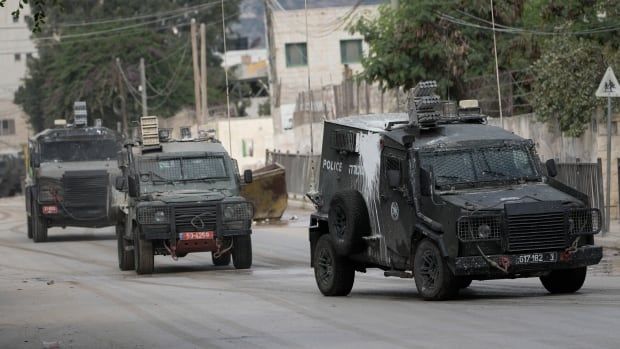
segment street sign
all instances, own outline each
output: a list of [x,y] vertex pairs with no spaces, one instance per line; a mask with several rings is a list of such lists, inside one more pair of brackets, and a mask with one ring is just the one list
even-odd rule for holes
[[620,97],[620,85],[610,65],[607,69],[602,79],[596,92],[596,97]]

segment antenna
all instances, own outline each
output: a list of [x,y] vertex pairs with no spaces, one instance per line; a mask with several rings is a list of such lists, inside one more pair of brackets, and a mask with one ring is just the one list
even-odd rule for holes
[[228,76],[227,53],[226,33],[224,4],[224,0],[221,0],[222,27],[223,34],[224,50],[224,67],[225,75],[226,91],[227,113],[228,124],[229,142],[229,150],[232,157],[232,134],[231,127],[230,108],[229,87]]
[[310,63],[309,56],[309,42],[308,19],[308,7],[307,0],[304,0],[305,18],[305,25],[306,33],[305,31],[306,41],[306,54],[307,76],[307,80],[308,98],[310,105],[310,159],[311,171],[309,191],[311,192],[315,191],[314,185],[315,179],[314,147],[313,126],[314,120],[313,105],[313,101],[311,87],[311,79],[310,81],[311,72],[309,64]]
[[493,0],[490,0],[491,6],[492,25],[493,31],[493,38],[494,50],[495,62],[496,78],[498,94],[498,98],[500,118],[501,127],[504,128],[503,118],[503,114],[501,96],[498,63],[497,51],[496,38],[495,24],[494,15],[494,11]]

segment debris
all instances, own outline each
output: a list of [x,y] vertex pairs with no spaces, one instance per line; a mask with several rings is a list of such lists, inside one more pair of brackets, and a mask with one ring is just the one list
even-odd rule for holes
[[54,280],[49,280],[48,282],[47,280],[47,285],[53,285],[55,283]]
[[294,221],[298,219],[298,216],[294,215],[293,214],[290,218],[291,221]]

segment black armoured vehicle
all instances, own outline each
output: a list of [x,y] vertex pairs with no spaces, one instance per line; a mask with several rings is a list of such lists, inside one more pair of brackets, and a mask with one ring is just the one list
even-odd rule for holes
[[70,127],[66,126],[45,130],[29,139],[29,157],[28,172],[25,182],[26,209],[28,216],[28,236],[36,242],[42,242],[47,239],[48,228],[72,226],[96,228],[114,225],[116,221],[115,201],[119,194],[112,186],[112,180],[120,174],[117,164],[117,156],[122,144],[117,133],[107,128],[99,126],[91,127],[74,125]]
[[25,174],[25,170],[23,152],[18,150],[6,149],[8,150],[0,151],[0,197],[12,196],[22,191],[22,184]]
[[475,101],[462,101],[461,108],[453,107],[451,112],[441,110],[446,106],[433,94],[434,82],[423,82],[411,93],[409,113],[349,117],[325,122],[318,191],[307,193],[318,209],[311,217],[309,236],[312,262],[318,287],[326,296],[342,296],[351,293],[356,270],[363,272],[368,268],[383,268],[385,276],[414,277],[419,294],[425,299],[438,300],[452,297],[475,280],[529,277],[539,277],[544,287],[551,293],[573,293],[583,286],[588,265],[597,264],[602,257],[602,248],[594,246],[593,235],[600,231],[601,217],[599,210],[590,208],[587,196],[552,179],[557,173],[552,159],[542,166],[533,143],[500,128],[487,125]]
[[[154,255],[169,255],[175,260],[192,252],[212,252],[212,262],[218,266],[229,265],[231,258],[236,269],[250,269],[252,262],[251,229],[253,214],[253,205],[240,196],[241,181],[237,165],[219,142],[212,140],[167,141],[155,142],[150,138],[146,146],[144,133],[142,143],[128,144],[121,154],[120,165],[123,171],[123,177],[119,177],[116,184],[118,189],[128,192],[127,204],[120,213],[117,228],[119,268],[123,270],[135,269],[138,274],[152,273],[154,268]],[[252,171],[245,171],[244,182],[252,182]]]

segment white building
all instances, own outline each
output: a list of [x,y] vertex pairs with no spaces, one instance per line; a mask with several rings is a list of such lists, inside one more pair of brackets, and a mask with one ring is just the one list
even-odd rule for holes
[[31,33],[26,22],[30,13],[30,6],[26,6],[21,11],[20,18],[13,18],[11,12],[18,7],[18,0],[8,0],[4,8],[0,9],[0,149],[17,148],[27,142],[30,131],[26,116],[18,105],[13,104],[13,95],[21,84],[21,80],[26,76],[26,63],[36,52],[36,48],[30,38]]
[[267,11],[267,37],[270,63],[271,111],[274,122],[274,141],[277,149],[283,150],[307,152],[308,145],[300,146],[300,140],[295,138],[295,134],[292,128],[292,120],[298,93],[308,90],[308,74],[311,90],[327,85],[342,83],[345,64],[349,67],[354,74],[362,69],[361,58],[368,48],[360,34],[351,34],[348,29],[349,25],[357,21],[361,16],[372,17],[378,14],[378,5],[314,8],[307,11],[308,33],[306,33],[306,10],[283,10]]

